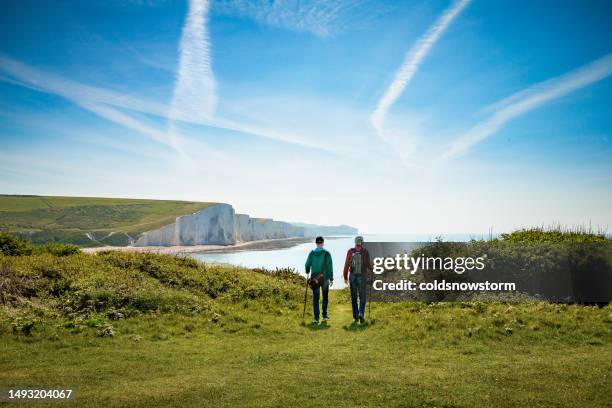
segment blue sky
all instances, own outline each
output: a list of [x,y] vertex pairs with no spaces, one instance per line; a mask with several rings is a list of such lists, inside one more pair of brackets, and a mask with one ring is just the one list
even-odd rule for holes
[[163,198],[230,202],[240,212],[292,221],[354,225],[366,232],[394,232],[437,233],[503,231],[518,227],[556,223],[608,227],[612,224],[612,24],[612,4],[607,1],[346,1],[118,1],[1,1],[0,5],[0,193]]

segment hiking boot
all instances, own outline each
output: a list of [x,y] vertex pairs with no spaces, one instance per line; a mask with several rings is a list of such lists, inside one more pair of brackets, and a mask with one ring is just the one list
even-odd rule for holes
[[364,322],[365,324],[365,320],[363,315],[360,315],[359,318],[359,322],[363,324]]

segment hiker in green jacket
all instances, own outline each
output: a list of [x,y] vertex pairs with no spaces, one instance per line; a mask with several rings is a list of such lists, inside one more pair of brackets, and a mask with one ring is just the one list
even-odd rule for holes
[[315,238],[316,248],[310,252],[306,261],[305,266],[306,275],[311,274],[308,282],[313,292],[313,307],[314,319],[313,323],[318,324],[320,313],[319,305],[320,293],[322,289],[323,296],[322,302],[323,320],[324,322],[329,320],[328,309],[328,303],[329,289],[333,284],[333,267],[331,254],[323,248],[324,244],[324,238],[320,236]]

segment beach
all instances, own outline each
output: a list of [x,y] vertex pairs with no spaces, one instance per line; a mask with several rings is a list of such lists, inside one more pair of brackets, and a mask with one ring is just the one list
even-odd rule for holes
[[170,254],[197,253],[229,253],[242,251],[259,250],[274,250],[278,249],[289,248],[299,244],[311,241],[311,238],[282,238],[280,239],[272,239],[242,242],[231,245],[203,245],[181,246],[145,246],[141,247],[131,246],[106,246],[87,248],[82,248],[82,251],[88,253],[96,253],[102,251],[122,251],[147,253]]

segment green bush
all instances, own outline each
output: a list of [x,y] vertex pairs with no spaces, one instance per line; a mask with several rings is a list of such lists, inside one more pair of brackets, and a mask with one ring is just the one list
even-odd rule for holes
[[81,253],[81,249],[76,245],[71,244],[53,243],[49,243],[47,244],[43,244],[34,248],[34,252],[39,253],[48,253],[57,256],[67,256],[76,254]]
[[69,256],[62,256],[71,253],[65,246],[42,246],[30,256],[10,256],[0,255],[0,276],[1,302],[16,307],[25,304],[37,304],[49,311],[73,319],[80,317],[102,314],[112,319],[118,316],[130,317],[142,313],[150,312],[191,314],[212,312],[221,305],[245,301],[254,302],[265,301],[266,304],[282,302],[284,306],[295,306],[301,297],[301,285],[292,284],[290,276],[284,273],[254,273],[249,269],[219,265],[207,265],[188,258],[165,255],[106,251],[98,254],[87,254],[77,251]]
[[300,285],[305,285],[306,279],[301,275],[293,268],[278,268],[278,267],[273,270],[264,268],[254,268],[253,271],[254,272],[275,277],[284,280]]
[[8,234],[4,233],[0,233],[0,253],[9,256],[18,256],[29,255],[33,252],[33,248],[31,243],[25,239]]
[[510,233],[505,233],[501,234],[501,240],[514,243],[538,242],[555,243],[578,243],[601,242],[611,241],[612,239],[603,232],[595,232],[590,229],[578,227],[574,228],[565,228],[560,226],[546,227],[523,229],[517,230]]
[[13,320],[12,325],[13,334],[19,334],[27,336],[31,336],[34,328],[38,320],[28,317],[18,317]]
[[9,256],[24,256],[34,254],[42,254],[47,253],[58,256],[64,256],[73,255],[81,252],[80,247],[72,244],[50,243],[39,245],[32,244],[32,242],[21,237],[4,233],[0,233],[0,253]]
[[[604,303],[608,301],[612,279],[612,242],[603,234],[595,234],[587,230],[540,229],[536,228],[502,234],[502,238],[489,241],[473,240],[467,243],[438,241],[427,244],[413,251],[413,256],[463,258],[471,258],[486,257],[485,270],[473,270],[467,274],[457,274],[452,271],[434,270],[426,270],[410,279],[414,280],[455,282],[470,279],[480,282],[493,278],[499,282],[514,282],[521,292],[515,300],[532,297],[558,302]],[[446,291],[417,293],[418,300],[433,301],[474,298],[475,294]],[[502,293],[489,293],[488,296],[500,301],[512,301],[514,296],[509,297]]]

